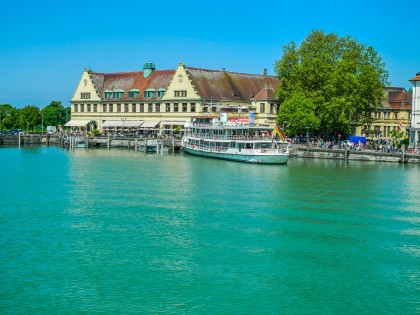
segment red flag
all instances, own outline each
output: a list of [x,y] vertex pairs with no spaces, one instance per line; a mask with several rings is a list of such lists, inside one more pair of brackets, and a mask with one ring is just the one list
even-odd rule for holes
[[398,121],[398,128],[397,126],[398,131],[401,131],[402,127],[401,121]]

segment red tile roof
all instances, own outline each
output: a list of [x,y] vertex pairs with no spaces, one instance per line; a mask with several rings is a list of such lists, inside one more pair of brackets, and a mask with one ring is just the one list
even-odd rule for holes
[[417,76],[409,80],[410,81],[420,81],[420,73],[418,73],[415,75]]
[[254,100],[277,100],[277,99],[274,92],[272,88],[268,86],[263,86],[265,87],[252,98]]
[[[139,89],[140,91],[139,95],[135,98],[136,100],[143,99],[143,91],[150,88],[157,90],[161,88],[167,89],[168,86],[173,77],[175,70],[155,70],[146,78],[143,77],[143,72],[110,73],[103,73],[89,72],[90,76],[94,83],[102,99],[105,99],[104,95],[104,91],[108,90],[113,91],[119,89],[125,90],[122,98],[117,99],[121,101],[128,100],[133,100],[132,98],[128,98],[128,91],[132,89]],[[144,99],[147,100],[156,99],[157,97],[156,92],[153,98]]]
[[412,95],[409,91],[408,93],[404,88],[395,88],[390,87],[386,88],[385,100],[386,101],[382,102],[384,107],[389,107],[395,109],[411,109],[412,107]]
[[240,101],[250,101],[251,98],[254,97],[267,86],[273,90],[277,88],[279,82],[278,77],[263,75],[238,73],[205,69],[185,67],[189,77],[198,93],[203,98],[208,99],[212,98],[221,101],[225,100]]

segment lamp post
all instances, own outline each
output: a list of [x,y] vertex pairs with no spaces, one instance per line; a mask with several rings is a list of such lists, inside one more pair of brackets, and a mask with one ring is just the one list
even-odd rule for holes
[[122,132],[124,135],[124,127],[126,119],[127,118],[121,118],[122,124]]

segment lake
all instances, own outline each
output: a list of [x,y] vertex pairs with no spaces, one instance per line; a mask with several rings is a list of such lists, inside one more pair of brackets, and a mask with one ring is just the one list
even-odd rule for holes
[[127,150],[79,149],[71,152],[56,146],[0,147],[0,313],[5,314],[79,314],[83,313],[122,314],[416,314],[420,313],[420,165],[403,165],[396,163],[303,159],[291,158],[287,165],[254,165],[195,157],[181,154],[157,156]]

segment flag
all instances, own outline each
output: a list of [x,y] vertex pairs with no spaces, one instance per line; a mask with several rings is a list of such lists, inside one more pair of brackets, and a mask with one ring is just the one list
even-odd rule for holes
[[278,135],[279,135],[283,142],[285,141],[285,135],[283,131],[280,127],[278,123],[276,121],[273,132],[274,133]]
[[398,131],[401,131],[402,127],[401,121],[398,121]]

